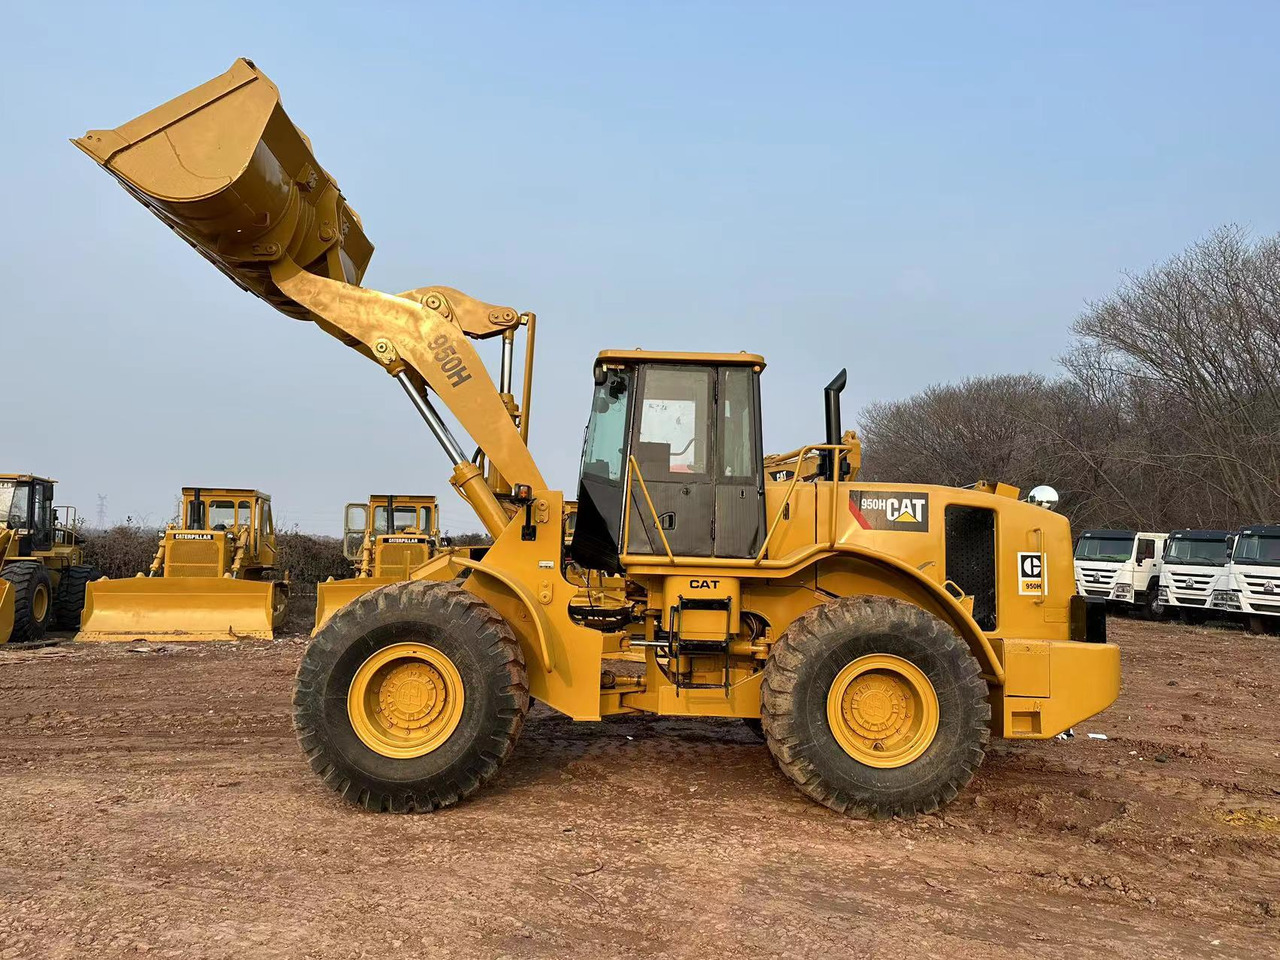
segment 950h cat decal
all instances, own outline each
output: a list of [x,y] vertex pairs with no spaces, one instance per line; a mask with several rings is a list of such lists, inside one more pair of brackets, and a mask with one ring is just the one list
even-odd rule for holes
[[856,522],[864,529],[927,532],[929,528],[929,496],[928,492],[863,490],[853,489],[849,495],[849,509]]

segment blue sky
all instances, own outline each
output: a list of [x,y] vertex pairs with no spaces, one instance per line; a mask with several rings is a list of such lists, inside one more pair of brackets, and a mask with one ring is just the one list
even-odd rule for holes
[[551,483],[572,489],[588,405],[591,359],[600,348],[751,350],[765,354],[765,446],[778,451],[821,438],[820,388],[843,365],[851,370],[845,410],[971,374],[1053,370],[1083,304],[1226,222],[1263,234],[1280,231],[1280,127],[1276,123],[1280,5],[1220,3],[932,4],[329,4],[232,6],[224,16],[206,5],[30,4],[8,10],[0,69],[5,146],[0,156],[8,217],[0,266],[8,427],[0,444],[0,469],[29,469],[62,479],[61,499],[94,516],[97,494],[107,495],[109,519],[165,519],[181,484],[253,484],[271,492],[286,523],[333,533],[344,501],[387,490],[442,493],[446,526],[473,530],[476,521],[447,487],[447,464],[390,377],[313,328],[286,319],[217,275],[66,141],[92,127],[112,127],[250,57],[280,86],[286,107],[361,216],[377,248],[365,284],[394,291],[436,282],[540,315],[532,447]]

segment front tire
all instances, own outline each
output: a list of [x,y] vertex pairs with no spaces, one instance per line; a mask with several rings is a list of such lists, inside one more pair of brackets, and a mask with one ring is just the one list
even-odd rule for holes
[[914,604],[890,598],[866,596],[840,599],[817,607],[795,620],[771,650],[762,687],[762,719],[767,745],[782,771],[809,797],[839,812],[862,817],[909,817],[933,811],[956,796],[977,772],[990,737],[990,705],[979,665],[967,646],[949,625]]
[[74,631],[80,628],[86,593],[88,583],[101,578],[105,575],[95,567],[78,565],[69,568],[61,577],[56,593],[54,604],[54,619],[57,629],[67,631]]
[[0,576],[12,583],[14,591],[14,620],[10,642],[17,644],[39,643],[43,639],[53,619],[53,591],[48,571],[43,564],[37,561],[19,561],[5,565],[0,571]]
[[293,703],[295,732],[313,770],[345,799],[373,811],[428,812],[460,802],[490,780],[513,751],[530,704],[523,653],[508,625],[491,607],[456,583],[422,581],[389,585],[368,593],[340,609],[311,641],[298,670]]
[[1143,611],[1145,619],[1152,622],[1158,622],[1164,620],[1166,615],[1166,605],[1159,598],[1159,587],[1154,585],[1149,585],[1143,599]]

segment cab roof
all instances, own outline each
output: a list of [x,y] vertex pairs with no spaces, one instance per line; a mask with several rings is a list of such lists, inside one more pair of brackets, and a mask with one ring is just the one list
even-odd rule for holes
[[369,502],[374,505],[384,505],[389,498],[395,503],[408,503],[424,505],[433,505],[438,501],[435,495],[407,495],[385,494],[370,495]]
[[636,349],[626,350],[612,349],[601,351],[597,357],[597,362],[630,364],[643,363],[656,363],[751,366],[762,370],[766,362],[761,355],[744,352],[732,353],[671,352]]
[[1238,532],[1242,535],[1246,535],[1269,536],[1269,537],[1280,536],[1280,525],[1267,525],[1253,525],[1243,528]]
[[50,478],[27,474],[5,473],[0,473],[0,480],[16,482],[33,482],[56,483],[57,481]]
[[1199,529],[1183,529],[1170,532],[1170,539],[1180,539],[1214,541],[1224,541],[1236,535],[1234,531]]
[[194,498],[198,491],[202,498],[217,496],[255,498],[270,501],[271,496],[251,488],[244,488],[209,486],[199,487],[182,487],[182,494],[184,498]]

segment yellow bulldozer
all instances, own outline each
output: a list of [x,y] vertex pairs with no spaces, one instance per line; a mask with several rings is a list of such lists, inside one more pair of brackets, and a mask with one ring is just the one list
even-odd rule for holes
[[[324,783],[352,802],[379,811],[426,811],[456,803],[488,782],[514,750],[532,697],[578,721],[625,715],[739,718],[757,723],[778,766],[811,799],[847,814],[910,817],[955,798],[981,764],[990,738],[1047,739],[1107,707],[1119,693],[1119,649],[1106,641],[1103,611],[1075,594],[1068,520],[996,483],[967,488],[863,481],[857,477],[858,442],[840,431],[840,375],[825,391],[825,438],[796,452],[796,464],[816,463],[782,481],[765,477],[759,388],[766,361],[757,354],[603,350],[589,366],[592,391],[571,542],[565,547],[565,495],[549,486],[526,443],[532,316],[435,285],[391,295],[359,285],[373,250],[359,220],[282,106],[276,86],[249,61],[116,129],[91,131],[74,143],[224,274],[289,317],[312,322],[396,379],[452,464],[452,483],[494,541],[481,559],[443,551],[400,582],[375,589],[336,611],[307,647],[294,684],[294,724],[303,752]],[[592,594],[565,577],[568,564],[626,579],[625,592]],[[644,650],[643,675],[624,678],[602,668],[602,659],[620,649]],[[513,403],[510,343],[521,328],[526,335],[524,403]],[[494,337],[503,347],[496,384],[472,342]],[[472,442],[465,444],[441,417],[443,403]]]
[[0,474],[0,643],[39,644],[50,629],[74,631],[79,628],[88,584],[103,575],[96,568],[85,564],[75,508],[53,505],[55,480],[28,474]]
[[88,588],[79,641],[189,641],[274,638],[274,628],[284,617],[288,583],[276,576],[277,543],[269,496],[253,489],[222,487],[184,487],[179,522],[170,524],[161,534],[157,551],[148,571],[128,579],[96,580]]
[[336,611],[358,597],[380,586],[409,580],[413,570],[427,562],[437,551],[440,538],[436,497],[432,496],[408,496],[374,495],[365,503],[348,503],[344,511],[343,554],[353,564],[355,577],[341,580],[330,579],[317,585],[316,621],[313,633],[318,631]]

